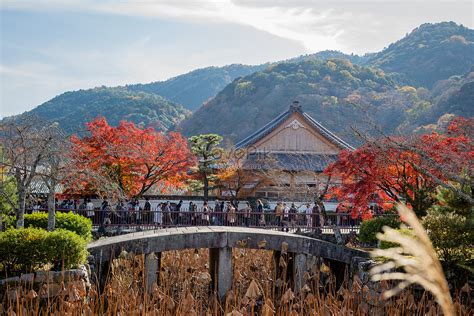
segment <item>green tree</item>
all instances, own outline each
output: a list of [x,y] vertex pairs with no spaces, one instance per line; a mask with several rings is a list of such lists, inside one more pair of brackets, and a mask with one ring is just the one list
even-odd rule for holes
[[5,175],[5,172],[2,170],[0,170],[1,175],[0,176],[0,233],[3,229],[6,216],[14,212],[18,202],[17,196],[16,183],[14,177]]
[[193,136],[188,139],[191,145],[191,152],[197,157],[198,163],[194,171],[197,179],[193,180],[191,184],[194,188],[202,188],[204,194],[204,198],[208,200],[209,190],[214,188],[214,183],[217,179],[216,175],[217,171],[216,165],[220,160],[223,149],[219,145],[223,139],[222,136],[215,134],[202,134],[200,135]]
[[[427,231],[429,236],[441,259],[448,264],[462,264],[470,266],[474,264],[473,257],[474,259],[474,208],[471,204],[446,188],[440,188],[436,196],[438,203],[429,209],[426,216],[423,219],[423,224]],[[466,193],[470,194],[470,185],[466,185],[461,189]]]

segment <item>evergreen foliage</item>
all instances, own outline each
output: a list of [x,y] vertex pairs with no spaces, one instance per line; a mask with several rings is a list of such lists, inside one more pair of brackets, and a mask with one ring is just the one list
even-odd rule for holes
[[399,228],[401,222],[398,216],[394,216],[386,217],[378,217],[363,221],[360,226],[358,239],[362,242],[369,243],[373,243],[377,242],[376,234],[382,232],[382,227],[387,226],[393,228]]
[[461,25],[452,22],[432,23],[423,24],[414,30],[402,39],[390,45],[382,51],[368,58],[365,64],[379,67],[385,71],[390,72],[395,72],[401,74],[407,83],[417,86],[422,86],[430,88],[439,80],[446,79],[454,75],[465,74],[474,64],[474,31]]
[[[80,215],[75,214],[71,213],[56,212],[56,219],[55,228],[60,229],[67,230],[75,233],[86,241],[90,241],[92,238],[92,225],[91,220]],[[46,230],[48,225],[48,213],[39,212],[41,213],[25,214],[25,227],[40,228]],[[9,228],[13,228],[15,223],[13,215],[10,220],[7,220],[6,227]]]
[[83,134],[86,129],[86,123],[92,121],[99,116],[105,117],[110,124],[114,126],[118,125],[121,120],[125,120],[133,122],[136,126],[142,126],[153,127],[158,130],[166,131],[173,127],[191,113],[180,105],[171,102],[158,95],[142,92],[134,92],[122,87],[112,88],[102,87],[92,89],[67,92],[56,97],[44,103],[33,110],[29,113],[44,119],[57,122],[66,132]]
[[66,269],[74,267],[85,262],[87,254],[86,245],[86,241],[73,232],[65,230],[58,230],[50,232],[43,229],[29,227],[31,228],[14,229],[10,229],[5,232],[0,233],[0,268],[9,274],[21,272],[28,273],[40,269],[44,269],[47,265],[51,265],[55,269]]

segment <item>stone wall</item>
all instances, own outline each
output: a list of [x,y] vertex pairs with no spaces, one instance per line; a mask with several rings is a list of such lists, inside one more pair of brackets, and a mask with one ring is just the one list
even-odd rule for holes
[[38,271],[35,273],[23,274],[20,276],[12,277],[0,280],[0,301],[14,301],[18,299],[29,299],[38,297],[41,299],[53,298],[59,296],[65,296],[69,302],[81,300],[85,299],[90,288],[89,273],[86,266],[82,266],[76,269],[61,271]]

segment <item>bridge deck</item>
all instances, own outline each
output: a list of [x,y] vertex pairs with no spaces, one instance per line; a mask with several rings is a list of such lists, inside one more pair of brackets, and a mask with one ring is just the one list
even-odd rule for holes
[[351,262],[352,257],[368,257],[367,252],[338,245],[314,238],[278,231],[254,228],[217,226],[198,226],[194,227],[182,227],[151,230],[121,235],[97,240],[88,245],[89,252],[96,257],[100,255],[101,261],[116,257],[123,250],[137,254],[187,249],[204,248],[223,248],[227,247],[274,250],[279,251],[285,244],[288,252],[308,254],[347,263]]

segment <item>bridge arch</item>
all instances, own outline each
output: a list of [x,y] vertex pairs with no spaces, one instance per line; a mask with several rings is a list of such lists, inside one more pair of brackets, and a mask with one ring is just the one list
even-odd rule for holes
[[[367,252],[338,245],[322,240],[284,232],[253,228],[210,226],[203,226],[199,227],[186,227],[152,230],[121,235],[98,240],[88,244],[88,250],[95,259],[96,271],[99,278],[108,270],[108,264],[112,259],[117,258],[122,251],[137,254],[146,254],[146,267],[148,271],[147,284],[151,288],[152,283],[156,281],[156,277],[160,255],[164,251],[204,248],[210,248],[210,259],[211,275],[216,277],[215,283],[220,296],[224,295],[231,286],[232,278],[232,248],[241,248],[271,250],[278,252],[284,251],[294,254],[296,264],[295,269],[296,277],[304,275],[302,271],[306,265],[306,257],[310,255],[346,264],[351,264],[354,257],[368,257]],[[301,282],[295,281],[295,288],[297,291]]]

